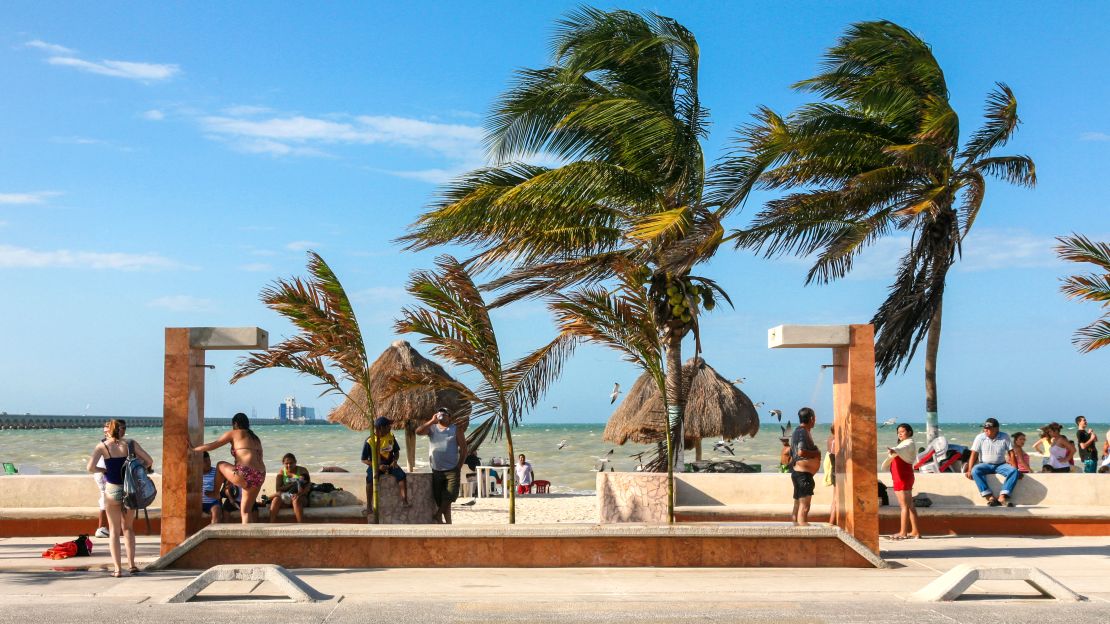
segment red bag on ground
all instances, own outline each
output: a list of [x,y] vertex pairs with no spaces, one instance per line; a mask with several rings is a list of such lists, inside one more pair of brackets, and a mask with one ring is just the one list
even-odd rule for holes
[[78,547],[74,541],[59,543],[48,549],[42,555],[42,557],[57,560],[72,557],[77,555]]

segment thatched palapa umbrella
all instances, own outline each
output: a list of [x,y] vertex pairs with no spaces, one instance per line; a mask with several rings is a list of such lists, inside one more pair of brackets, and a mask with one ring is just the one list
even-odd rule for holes
[[[410,473],[414,468],[416,427],[426,421],[438,407],[446,407],[454,415],[457,425],[465,429],[469,422],[470,405],[453,390],[436,390],[430,387],[403,390],[391,393],[391,378],[403,371],[415,371],[450,378],[443,367],[421,355],[406,340],[396,340],[370,366],[371,384],[377,415],[386,417],[393,421],[393,429],[405,429],[406,449]],[[367,430],[372,425],[354,402],[365,402],[365,390],[357,384],[349,392],[349,398],[328,414],[328,420],[356,430]]]
[[[725,439],[756,435],[759,429],[758,413],[750,398],[718,373],[701,358],[693,358],[684,364],[683,371],[688,388],[684,427],[684,445],[686,449],[696,448],[700,460],[700,439],[718,437]],[[629,441],[644,444],[649,444],[664,440],[667,423],[661,396],[651,377],[645,372],[634,384],[609,420],[602,439],[622,445]]]

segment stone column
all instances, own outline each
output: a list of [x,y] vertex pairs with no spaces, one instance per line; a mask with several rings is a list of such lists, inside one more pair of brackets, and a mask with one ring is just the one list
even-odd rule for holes
[[165,335],[162,486],[161,553],[165,554],[201,528],[202,460],[190,450],[203,439],[204,415],[204,391],[205,355],[203,350],[190,347],[190,328],[166,328]]
[[834,378],[833,387],[834,420],[837,440],[836,469],[836,496],[838,500],[837,524],[874,552],[879,552],[878,505],[876,463],[877,452],[875,367],[874,358],[874,331],[872,325],[850,325],[850,345],[833,349]]
[[204,441],[204,399],[206,350],[234,350],[267,349],[268,333],[256,327],[224,328],[217,327],[165,328],[162,492],[161,527],[161,553],[166,554],[189,536],[202,528],[201,499],[203,459],[201,455],[192,453],[191,449]]
[[874,336],[874,326],[867,324],[818,326],[798,325],[781,325],[768,331],[768,348],[831,348],[833,352],[833,419],[837,440],[835,496],[838,502],[837,524],[874,552],[878,553],[878,529],[876,411]]

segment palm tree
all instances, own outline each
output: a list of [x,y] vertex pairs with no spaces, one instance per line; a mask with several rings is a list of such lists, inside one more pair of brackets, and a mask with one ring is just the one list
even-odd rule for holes
[[991,156],[992,152],[1008,143],[1019,123],[1016,98],[1010,88],[1000,82],[987,98],[984,125],[960,145],[958,116],[951,106],[943,73],[927,44],[907,29],[887,21],[857,23],[827,52],[822,74],[796,84],[796,89],[821,95],[821,101],[803,106],[785,118],[764,107],[738,135],[738,148],[712,172],[713,199],[725,206],[740,206],[754,188],[787,192],[765,204],[749,229],[736,233],[737,246],[750,248],[769,256],[787,253],[816,257],[806,282],[825,283],[849,273],[858,254],[883,236],[909,234],[909,244],[887,298],[872,319],[876,329],[876,368],[881,382],[909,365],[921,340],[927,336],[925,365],[927,433],[930,440],[937,432],[936,365],[942,318],[942,301],[947,273],[961,253],[961,244],[973,225],[984,200],[987,175],[1029,188],[1036,184],[1035,163],[1027,156]]
[[[508,271],[485,286],[500,293],[493,307],[527,297],[541,297],[580,286],[596,285],[614,277],[621,266],[647,267],[644,278],[658,312],[653,319],[664,348],[669,417],[673,431],[681,428],[686,391],[682,383],[682,339],[697,328],[698,300],[720,289],[710,281],[690,278],[690,269],[712,257],[725,236],[721,222],[732,207],[710,210],[703,200],[705,165],[701,142],[707,134],[708,114],[698,96],[699,47],[693,34],[675,20],[652,13],[608,12],[586,7],[560,20],[553,42],[553,64],[546,68],[521,70],[514,85],[499,100],[488,123],[487,144],[495,165],[471,172],[445,188],[430,210],[421,216],[402,239],[413,250],[448,244],[470,245],[477,253],[465,263],[475,272],[498,267]],[[565,163],[551,168],[521,162],[539,156]]]
[[[460,382],[445,377],[414,371],[403,373],[394,378],[395,387],[426,386],[453,390],[471,404],[473,416],[495,418],[505,439],[509,458],[515,458],[511,429],[519,424],[524,414],[535,406],[553,380],[557,378],[563,363],[573,350],[572,341],[559,338],[525,357],[508,365],[504,364],[487,305],[462,263],[447,255],[436,259],[436,271],[417,271],[410,278],[407,289],[424,307],[404,307],[395,326],[398,333],[418,333],[434,355],[455,365],[470,367],[481,377],[482,383],[474,390]],[[515,523],[515,470],[507,470],[506,485],[509,489],[509,523]]]
[[[666,383],[663,359],[663,348],[654,319],[654,306],[648,290],[637,273],[631,270],[618,272],[618,285],[612,292],[602,287],[586,287],[570,293],[552,295],[547,306],[554,316],[560,333],[557,340],[568,340],[574,343],[589,342],[606,346],[619,352],[625,360],[634,364],[651,376],[666,404]],[[673,439],[669,434],[666,438],[666,453],[665,460],[668,476],[668,521],[673,522],[674,497],[673,486]]]
[[[360,328],[351,303],[335,273],[317,253],[309,250],[307,268],[311,277],[305,280],[298,277],[287,280],[279,279],[261,292],[260,299],[265,305],[288,319],[299,330],[297,334],[264,351],[252,353],[239,359],[237,368],[231,379],[232,384],[262,369],[285,368],[316,379],[316,384],[324,388],[320,396],[335,393],[343,396],[372,423],[375,417],[375,400],[371,392],[369,361]],[[337,369],[349,388],[358,384],[367,391],[358,394],[361,400],[355,399],[342,388],[337,378],[329,369]],[[375,524],[379,521],[379,488],[374,488],[370,504]],[[372,462],[372,478],[377,482],[378,462]],[[374,447],[374,457],[380,450]]]
[[[1094,242],[1082,235],[1074,234],[1067,237],[1058,237],[1057,255],[1066,261],[1095,264],[1102,273],[1070,276],[1064,279],[1061,289],[1070,299],[1076,298],[1087,301],[1100,303],[1104,309],[1110,308],[1110,244],[1103,242]],[[1110,345],[1110,310],[1092,324],[1077,331],[1072,341],[1079,351],[1085,353]]]

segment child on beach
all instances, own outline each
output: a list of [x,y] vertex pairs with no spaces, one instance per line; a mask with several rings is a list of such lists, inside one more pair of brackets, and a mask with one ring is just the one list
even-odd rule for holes
[[393,421],[383,416],[377,418],[374,423],[374,432],[366,440],[363,446],[361,461],[367,466],[366,481],[366,497],[368,513],[368,521],[373,521],[373,516],[369,513],[372,509],[372,502],[373,491],[376,485],[373,480],[373,447],[376,442],[379,448],[378,469],[378,477],[380,478],[387,474],[392,476],[398,483],[398,489],[403,507],[409,507],[410,503],[408,497],[406,481],[408,477],[398,464],[400,447],[391,429]]
[[222,509],[219,503],[218,495],[215,484],[217,472],[216,468],[212,466],[210,454],[204,451],[203,456],[202,497],[202,510],[204,514],[209,516],[209,524],[218,524],[222,519]]

